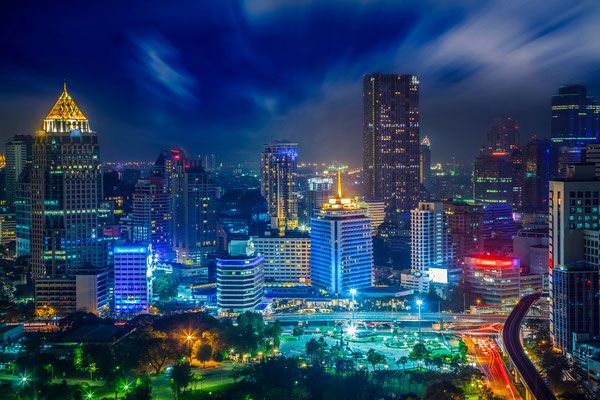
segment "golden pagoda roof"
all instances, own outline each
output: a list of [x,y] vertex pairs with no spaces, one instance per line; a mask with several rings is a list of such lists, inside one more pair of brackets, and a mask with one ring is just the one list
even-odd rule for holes
[[67,91],[65,82],[63,91],[56,103],[48,115],[47,114],[46,120],[87,120],[87,119],[75,103]]

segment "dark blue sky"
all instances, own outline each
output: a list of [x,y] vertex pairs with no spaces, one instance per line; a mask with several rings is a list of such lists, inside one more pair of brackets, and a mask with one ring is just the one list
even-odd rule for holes
[[217,152],[225,160],[256,160],[262,144],[271,139],[286,139],[300,142],[300,160],[312,161],[342,160],[357,166],[362,164],[361,75],[372,72],[419,73],[421,84],[421,135],[431,137],[433,160],[449,160],[453,155],[462,161],[470,161],[481,145],[487,128],[493,117],[509,115],[518,120],[523,136],[548,136],[550,121],[550,97],[561,83],[586,83],[592,93],[600,97],[600,2],[532,1],[508,1],[490,2],[326,0],[170,1],[139,1],[137,6],[122,6],[128,2],[15,2],[14,9],[5,8],[0,31],[0,139],[4,142],[15,133],[37,130],[62,90],[63,81],[100,136],[103,160],[153,160],[160,149],[173,144],[187,147],[190,153]]

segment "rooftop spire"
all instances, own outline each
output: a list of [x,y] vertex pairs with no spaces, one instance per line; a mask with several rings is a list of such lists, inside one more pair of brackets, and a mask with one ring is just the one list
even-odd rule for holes
[[342,194],[341,177],[341,171],[342,170],[338,169],[338,179],[337,183],[338,189],[338,197],[341,198],[342,198]]
[[66,78],[64,81],[64,92],[68,91],[67,90],[66,85]]

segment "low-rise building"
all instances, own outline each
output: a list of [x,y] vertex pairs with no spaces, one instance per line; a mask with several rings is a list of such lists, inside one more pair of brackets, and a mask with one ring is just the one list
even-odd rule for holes
[[286,236],[271,236],[253,237],[252,239],[256,253],[264,255],[264,276],[266,282],[285,282],[306,284],[310,284],[310,239],[307,235],[303,235],[286,233]]
[[520,268],[519,259],[510,257],[501,257],[489,255],[482,255],[474,257],[465,257],[466,277],[466,281],[470,284],[473,295],[484,304],[493,305],[499,305],[516,304],[520,298]]

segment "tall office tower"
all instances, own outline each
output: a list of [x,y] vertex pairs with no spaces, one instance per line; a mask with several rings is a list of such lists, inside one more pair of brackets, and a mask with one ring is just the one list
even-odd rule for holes
[[338,197],[332,198],[317,211],[311,221],[311,250],[310,254],[311,280],[312,285],[319,289],[332,294],[347,295],[351,289],[359,289],[371,286],[373,277],[373,252],[371,219],[365,215],[367,211],[357,205],[352,199],[342,197],[340,174],[338,170]]
[[484,239],[499,239],[512,240],[517,233],[517,227],[513,217],[513,209],[509,203],[490,203],[484,205],[483,216],[484,214]]
[[521,149],[514,149],[511,154],[511,159],[510,157],[512,171],[511,176],[512,198],[512,205],[514,209],[519,210],[523,207],[523,195],[525,184],[525,166],[524,155]]
[[599,129],[600,109],[594,97],[588,96],[586,87],[581,85],[561,85],[557,94],[552,96],[552,108],[551,137],[558,149],[558,177],[562,179],[566,178],[568,164],[575,164],[583,161],[585,149],[587,145],[598,141]]
[[306,193],[306,207],[308,220],[313,217],[315,209],[320,209],[324,203],[328,201],[329,197],[333,195],[332,187],[334,182],[331,178],[323,177],[313,177],[308,179],[308,189]]
[[216,155],[214,154],[205,154],[198,156],[201,161],[201,165],[205,170],[209,172],[213,172],[217,170],[218,165],[216,159]]
[[363,166],[366,198],[382,198],[386,204],[386,211],[395,212],[407,212],[415,207],[419,200],[420,161],[419,148],[419,78],[415,75],[382,74],[377,73],[364,76],[363,85]]
[[411,270],[409,275],[403,273],[402,280],[402,285],[412,288],[424,294],[430,291],[430,283],[447,284],[456,284],[462,279],[461,272],[457,265],[455,246],[451,239],[443,203],[439,202],[420,202],[417,208],[411,211]]
[[136,185],[133,196],[131,216],[132,224],[132,240],[138,242],[144,242],[152,245],[152,254],[154,259],[160,261],[165,260],[168,255],[172,250],[172,222],[170,204],[171,204],[169,195],[166,191],[161,178],[156,176],[140,179]]
[[479,200],[485,203],[494,203],[505,202],[512,204],[514,200],[512,179],[513,173],[513,166],[510,155],[504,152],[500,152],[489,154],[482,153],[476,159],[474,167],[473,190],[474,199]]
[[484,217],[483,204],[479,202],[462,200],[450,200],[442,202],[445,213],[451,240],[455,245],[456,257],[458,261],[462,262],[464,257],[476,255],[483,252],[484,232]]
[[420,168],[419,166],[420,174],[420,183],[424,185],[430,182],[431,174],[431,156],[430,141],[426,136],[422,141],[420,145]]
[[600,201],[600,182],[594,179],[594,166],[590,164],[570,165],[567,169],[567,178],[550,181],[549,217],[550,281],[550,330],[555,347],[567,353],[571,353],[573,333],[595,335],[600,334],[598,287],[598,262],[586,258],[586,246],[593,248],[597,258],[598,240],[598,209]]
[[487,141],[485,149],[485,154],[502,153],[510,154],[515,150],[519,148],[519,131],[515,121],[511,119],[511,116],[504,119],[495,119],[487,134]]
[[5,145],[6,173],[5,179],[6,191],[6,199],[9,210],[14,210],[14,205],[16,198],[17,183],[21,174],[27,165],[31,165],[33,157],[33,144],[34,140],[32,136],[25,134],[17,134]]
[[525,183],[523,197],[523,206],[526,211],[535,212],[547,212],[548,208],[548,201],[549,181],[555,174],[552,170],[552,166],[556,164],[556,153],[552,141],[545,139],[532,138],[527,144],[524,151],[524,161]]
[[96,133],[90,130],[88,121],[69,95],[66,88],[44,121],[43,130],[38,131],[35,138],[33,167],[31,173],[31,254],[32,276],[37,277],[46,276],[69,275],[74,273],[78,267],[88,264],[98,267],[106,267],[106,258],[101,246],[97,212],[102,196],[102,182],[99,155],[98,139]]
[[288,233],[286,236],[268,236],[252,237],[256,253],[264,256],[264,273],[265,281],[269,282],[310,284],[310,238],[306,235]]
[[297,153],[296,148],[297,144],[284,141],[273,141],[266,145],[261,155],[261,192],[267,200],[269,207],[269,214],[271,217],[271,228],[279,230],[279,235],[284,235],[286,230],[295,230],[298,226],[297,169]]
[[120,314],[133,314],[147,312],[149,307],[152,296],[151,271],[150,267],[152,254],[151,247],[146,243],[131,243],[114,246],[114,312]]
[[31,230],[31,169],[31,165],[28,165],[21,173],[17,182],[15,201],[16,235],[16,249],[17,257],[30,254]]
[[165,149],[160,152],[154,164],[151,169],[151,176],[157,176],[161,178],[166,192],[171,194],[172,190],[172,182],[176,164],[181,160],[190,158],[185,149],[179,148],[173,148],[171,149]]
[[228,250],[228,256],[217,258],[216,266],[217,272],[217,303],[221,312],[237,312],[252,311],[263,302],[264,296],[264,256],[256,254],[251,240],[233,240],[229,243]]
[[172,194],[173,198],[173,246],[178,262],[182,263],[189,262],[196,264],[203,264],[209,254],[216,251],[216,234],[217,208],[220,191],[216,184],[209,175],[200,165],[200,161],[180,158],[174,165]]
[[360,206],[366,209],[366,216],[371,219],[372,231],[374,237],[379,233],[379,227],[384,223],[386,215],[385,208],[385,203],[383,200],[371,199],[367,199],[359,202],[359,206]]

